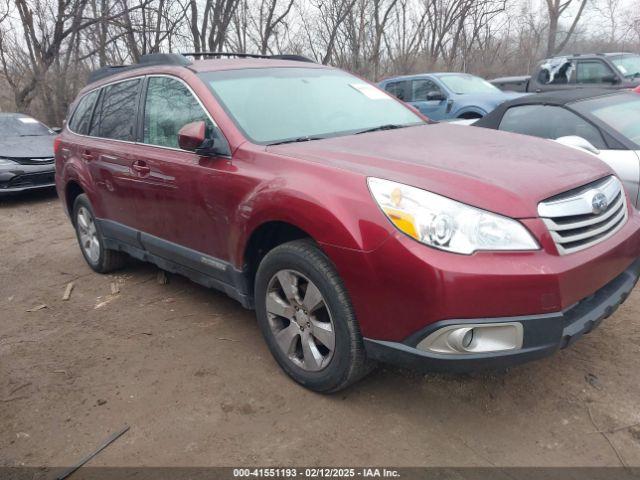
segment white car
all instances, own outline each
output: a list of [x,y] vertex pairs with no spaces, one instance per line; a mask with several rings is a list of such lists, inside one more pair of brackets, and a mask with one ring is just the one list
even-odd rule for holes
[[552,139],[569,146],[587,151],[608,163],[621,179],[634,205],[639,206],[640,162],[640,95],[629,90],[576,89],[551,92],[519,98],[505,103],[499,106],[485,117],[476,121],[472,126],[489,128]]

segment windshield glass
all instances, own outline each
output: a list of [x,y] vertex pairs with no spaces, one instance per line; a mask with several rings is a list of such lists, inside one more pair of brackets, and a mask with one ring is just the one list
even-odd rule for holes
[[319,68],[261,68],[201,73],[200,75],[243,133],[254,143],[267,144],[299,139],[322,138],[356,133],[363,130],[384,126],[407,126],[425,123],[419,116],[384,92],[357,78],[338,70]]
[[4,116],[0,116],[0,131],[3,136],[9,136],[13,137],[18,136],[35,136],[50,135],[54,133],[51,130],[38,121],[30,117]]
[[450,90],[458,94],[491,93],[501,92],[500,90],[482,78],[466,74],[448,74],[437,77],[445,84],[445,86]]
[[623,56],[610,58],[612,62],[617,68],[625,77],[632,78],[640,75],[640,56],[636,55],[627,55]]
[[578,102],[573,105],[574,110],[587,115],[591,114],[636,144],[640,146],[640,95],[633,93],[620,93],[622,94],[610,95],[599,98]]

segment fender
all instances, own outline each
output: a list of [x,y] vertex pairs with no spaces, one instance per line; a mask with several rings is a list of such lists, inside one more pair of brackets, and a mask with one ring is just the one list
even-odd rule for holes
[[480,107],[476,106],[464,106],[451,115],[452,118],[457,118],[461,116],[466,114],[471,113],[479,115],[483,117],[487,114],[487,111]]
[[95,193],[95,187],[93,183],[89,172],[83,161],[76,156],[74,151],[64,162],[60,173],[61,183],[59,186],[59,195],[68,214],[71,216],[73,205],[68,205],[66,196],[69,183],[74,182],[78,184],[86,194],[94,207],[99,200],[99,196]]
[[[344,175],[336,182],[334,171],[333,182],[328,182],[321,176],[307,174],[285,179],[280,177],[259,185],[247,195],[236,211],[235,219],[231,222],[228,244],[231,263],[238,267],[243,266],[244,254],[249,240],[254,232],[268,222],[285,222],[307,233],[318,243],[352,250],[369,251],[376,249],[387,239],[394,230],[372,199],[367,187],[365,179],[358,175]],[[304,192],[326,192],[322,197]],[[314,188],[305,188],[305,184],[314,182]],[[325,188],[318,188],[318,182],[326,183]]]

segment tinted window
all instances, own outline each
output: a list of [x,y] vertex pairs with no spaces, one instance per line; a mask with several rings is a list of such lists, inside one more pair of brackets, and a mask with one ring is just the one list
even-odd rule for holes
[[509,108],[505,113],[498,129],[506,131],[551,139],[556,139],[560,137],[573,135],[582,137],[590,142],[597,148],[606,148],[606,145],[599,131],[595,126],[568,110],[558,106],[527,105]]
[[403,101],[410,101],[411,97],[411,85],[409,81],[398,81],[386,84],[385,90],[395,96],[399,99]]
[[89,125],[93,111],[94,106],[100,92],[96,90],[91,92],[83,97],[75,110],[69,123],[69,127],[73,132],[81,134],[87,134],[89,130]]
[[633,93],[619,93],[614,95],[609,95],[589,100],[577,102],[572,106],[575,110],[586,115],[592,115],[601,121],[609,125],[610,127],[638,145],[640,145],[640,95]]
[[595,60],[597,61],[582,61],[578,62],[576,76],[577,83],[610,83],[610,79],[606,78],[613,76],[613,71],[605,63]]
[[197,121],[206,121],[208,131],[213,131],[213,125],[209,118],[189,89],[180,81],[165,77],[150,77],[148,84],[145,106],[144,121],[144,143],[167,147],[178,148],[178,131],[186,124]]
[[412,101],[427,101],[427,94],[431,92],[440,93],[442,94],[442,90],[440,88],[436,83],[431,80],[427,79],[421,79],[417,80],[412,80],[412,89],[413,93],[412,97]]
[[[91,129],[91,133],[104,138],[131,141],[135,140],[135,128],[139,87],[141,82],[140,78],[135,80],[127,81],[104,87],[103,90],[98,122],[94,122]],[[94,118],[98,116],[97,113]]]

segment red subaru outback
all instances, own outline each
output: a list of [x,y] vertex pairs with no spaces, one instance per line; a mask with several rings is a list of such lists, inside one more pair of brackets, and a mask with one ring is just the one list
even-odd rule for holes
[[128,254],[222,291],[256,311],[260,328],[277,362],[296,381],[318,392],[337,391],[362,377],[377,360],[432,371],[464,371],[510,365],[542,357],[568,345],[609,316],[631,291],[640,273],[640,219],[611,170],[603,163],[573,149],[535,138],[431,122],[376,87],[340,70],[295,59],[258,58],[189,60],[182,55],[145,56],[138,65],[98,70],[71,108],[70,119],[56,143],[57,189],[75,227],[81,251],[91,268],[102,273],[119,268]]

